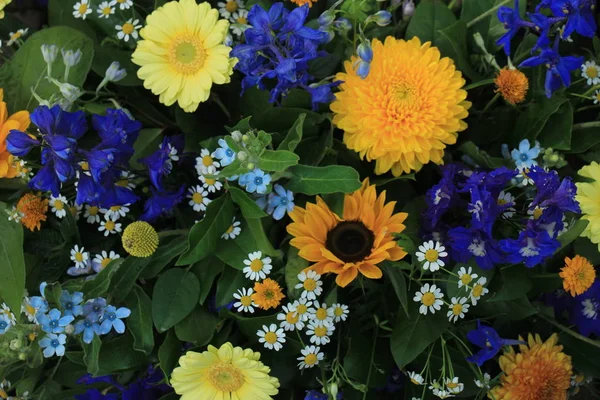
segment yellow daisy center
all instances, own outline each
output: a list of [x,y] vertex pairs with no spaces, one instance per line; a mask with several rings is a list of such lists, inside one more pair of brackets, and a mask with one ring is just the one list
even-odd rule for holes
[[501,198],[500,198],[497,200],[497,204],[502,206],[503,205],[504,205],[508,202],[505,199]]
[[96,216],[98,214],[99,210],[100,209],[96,206],[93,206],[89,208],[88,211],[91,216]]
[[210,155],[207,155],[202,157],[202,162],[205,167],[209,167],[209,166],[213,165],[214,160],[213,159]]
[[112,260],[111,258],[107,257],[102,259],[101,264],[102,269],[104,269]]
[[416,385],[420,385],[422,383],[417,380],[413,378],[412,378],[410,379],[412,383]]
[[115,226],[115,222],[111,221],[107,221],[105,224],[105,226],[106,230],[110,231],[114,230]]
[[277,335],[273,332],[267,332],[265,336],[265,341],[270,344],[275,344],[277,341]]
[[426,293],[422,296],[422,301],[423,305],[428,306],[428,307],[433,305],[434,304],[436,299],[434,294],[430,292]]
[[84,15],[86,12],[88,8],[88,5],[83,3],[79,6],[79,8],[78,10],[80,15]]
[[126,179],[120,179],[114,184],[121,187],[127,187],[129,183],[130,182]]
[[458,383],[450,382],[445,385],[450,389],[454,389],[458,387],[459,385]]
[[600,93],[599,93],[595,95],[595,99],[599,101],[600,101]]
[[110,15],[111,12],[111,8],[110,7],[106,7],[102,9],[102,14],[105,15]]
[[226,2],[225,8],[228,12],[232,13],[238,10],[238,5],[236,1],[235,1],[230,0]]
[[250,296],[242,296],[240,300],[240,302],[244,307],[248,307],[252,304],[252,300]]
[[323,308],[319,308],[316,312],[316,318],[319,320],[325,320],[327,317],[327,310]]
[[304,281],[303,285],[304,289],[308,291],[313,291],[315,290],[317,286],[317,282],[314,279],[308,278]]
[[83,163],[82,161],[80,165],[83,171],[89,171],[89,163],[85,161]]
[[114,206],[110,207],[110,210],[114,212],[120,211],[119,210],[123,207],[119,206]]
[[484,286],[477,284],[479,285],[475,285],[473,289],[473,296],[476,297],[480,297],[482,294],[484,288],[482,287]]
[[193,202],[197,204],[201,204],[202,203],[204,198],[203,197],[201,193],[197,192],[195,192],[192,197]]
[[306,313],[307,311],[308,310],[306,305],[302,304],[301,304],[297,306],[296,309],[297,314],[302,315]]
[[75,258],[77,262],[82,262],[83,260],[83,254],[79,252],[78,251],[75,255]]
[[437,250],[433,249],[430,249],[426,251],[425,255],[425,259],[429,262],[434,262],[438,260],[439,254]]
[[463,310],[463,306],[460,304],[456,304],[452,306],[452,311],[454,315],[459,315],[461,314]]
[[170,50],[169,55],[169,63],[180,73],[186,75],[192,75],[199,71],[203,66],[206,58],[206,54],[201,41],[196,35],[190,34],[182,34],[184,35],[177,36],[169,46]]
[[124,25],[123,23],[122,29],[123,33],[129,35],[133,33],[135,29],[134,25],[130,23],[125,23]]
[[538,207],[536,207],[533,212],[533,218],[537,220],[538,219],[542,216],[543,210],[542,208]]
[[340,317],[344,314],[344,310],[340,307],[336,307],[334,310],[334,314],[336,317]]
[[63,210],[64,208],[64,203],[62,201],[58,200],[56,202],[55,200],[54,206],[56,209],[57,210]]
[[323,337],[326,336],[327,332],[327,328],[325,327],[319,326],[314,329],[314,332],[315,336],[319,337]]
[[308,365],[315,365],[318,359],[316,355],[311,353],[306,356],[305,355],[304,363]]
[[462,283],[465,285],[468,285],[472,280],[473,279],[471,275],[469,274],[463,274],[461,278],[460,278]]
[[233,232],[234,228],[233,224],[232,226],[231,224],[228,229],[227,229],[225,233],[227,234],[231,234]]
[[118,0],[116,1],[120,4],[126,3],[127,0]]
[[594,67],[590,67],[592,66],[588,67],[587,66],[586,73],[589,78],[596,78],[598,75],[598,70]]
[[248,21],[246,17],[241,16],[236,19],[236,22],[243,25],[247,25],[248,23]]
[[251,262],[250,267],[252,271],[257,272],[261,271],[264,265],[264,264],[261,259],[256,259]]
[[243,385],[245,380],[243,374],[240,369],[230,363],[225,362],[221,362],[208,368],[206,375],[208,380],[218,391],[225,392],[234,392],[240,389]]
[[286,315],[286,321],[290,324],[296,324],[299,320],[299,316],[297,313],[293,312],[288,312]]
[[205,182],[206,184],[211,186],[215,184],[216,183],[216,179],[210,178],[205,178]]

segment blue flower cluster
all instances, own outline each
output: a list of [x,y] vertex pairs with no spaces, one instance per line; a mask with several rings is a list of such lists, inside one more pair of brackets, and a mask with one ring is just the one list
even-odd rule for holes
[[[522,19],[519,13],[519,0],[515,0],[514,8],[504,6],[499,8],[498,17],[507,31],[496,43],[504,47],[505,54],[510,55],[511,40],[524,28],[540,36],[531,52],[540,50],[538,54],[522,62],[519,66],[530,67],[545,65],[547,69],[545,82],[546,96],[551,97],[554,92],[563,86],[568,87],[571,83],[570,72],[580,67],[583,62],[583,57],[563,56],[559,55],[559,43],[561,39],[567,39],[571,34],[575,33],[588,37],[593,37],[597,29],[594,16],[595,0],[542,0],[536,8],[534,13],[527,13],[529,21]],[[551,32],[557,31],[560,26],[563,32],[556,36],[552,44]],[[546,15],[545,10],[550,10],[551,16]]]
[[140,199],[129,187],[117,185],[123,171],[127,170],[130,157],[134,154],[133,144],[137,138],[142,124],[133,120],[122,110],[107,109],[105,116],[94,115],[92,121],[94,129],[100,138],[100,143],[88,150],[78,148],[78,142],[89,129],[84,111],[70,112],[64,111],[58,106],[51,107],[41,106],[32,111],[31,120],[39,129],[40,138],[32,137],[24,132],[12,130],[7,137],[7,149],[11,154],[21,157],[27,155],[34,147],[41,146],[41,161],[42,167],[28,184],[33,189],[52,192],[53,196],[59,196],[61,188],[64,183],[76,181],[77,190],[76,203],[81,205],[85,203],[103,208],[134,203]]
[[[503,167],[487,172],[479,170],[471,170],[458,164],[450,164],[442,168],[442,179],[426,193],[426,202],[427,206],[422,219],[423,236],[450,243],[451,257],[457,262],[467,262],[474,258],[475,262],[483,269],[492,269],[496,264],[507,263],[524,263],[528,268],[539,264],[552,255],[560,246],[557,237],[565,228],[565,212],[579,212],[579,206],[575,199],[576,187],[569,177],[561,180],[556,171],[545,171],[542,167],[534,166],[527,172],[528,178],[532,180],[537,190],[533,193],[527,192],[531,199],[517,212],[515,198],[508,191],[507,185],[517,176],[517,171]],[[511,224],[522,227],[516,239],[495,240],[493,230],[496,222],[510,220]]]
[[340,82],[316,84],[313,77],[308,72],[309,62],[319,57],[326,56],[326,52],[317,50],[320,45],[328,41],[330,35],[326,32],[317,30],[304,26],[309,10],[307,5],[288,11],[282,2],[277,2],[272,5],[268,12],[258,5],[254,5],[248,15],[248,21],[251,27],[244,32],[246,43],[237,45],[231,53],[231,57],[236,57],[239,61],[235,68],[245,75],[242,82],[242,92],[251,87],[257,86],[261,89],[267,88],[266,80],[271,79],[276,80],[276,86],[271,90],[270,102],[277,102],[293,88],[301,88],[311,93],[313,109],[320,103],[327,103],[333,100],[332,87],[337,86]]

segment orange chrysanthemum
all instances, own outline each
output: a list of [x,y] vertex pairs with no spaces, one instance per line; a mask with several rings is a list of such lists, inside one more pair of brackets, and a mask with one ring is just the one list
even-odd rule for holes
[[3,100],[3,89],[0,88],[0,178],[14,178],[19,172],[19,170],[15,164],[14,156],[9,153],[6,148],[6,138],[11,130],[16,130],[25,131],[30,125],[29,111],[21,111],[9,116],[8,113],[7,105]]
[[465,81],[450,58],[441,58],[439,50],[428,42],[423,45],[417,37],[407,41],[387,37],[384,44],[375,39],[372,44],[373,56],[368,76],[363,80],[352,67],[358,58],[345,62],[345,73],[338,73],[336,79],[342,81],[341,91],[336,94],[336,99],[331,105],[331,110],[335,113],[333,121],[344,132],[344,143],[369,161],[376,160],[375,173],[382,174],[390,170],[395,176],[415,170],[430,162],[441,164],[445,146],[457,142],[457,132],[464,130],[467,126],[463,119],[467,117],[471,103],[466,100],[467,92],[462,89]]
[[299,256],[315,264],[310,267],[320,274],[327,273],[337,273],[336,283],[343,288],[357,277],[358,272],[370,279],[380,279],[383,273],[376,265],[385,260],[397,261],[407,254],[396,242],[391,234],[402,232],[406,226],[402,224],[407,216],[406,212],[394,214],[395,202],[385,203],[386,195],[385,190],[378,197],[374,186],[366,179],[360,189],[353,193],[345,196],[343,218],[339,218],[319,196],[316,204],[307,203],[306,209],[296,206],[290,216],[294,222],[287,225],[287,230],[294,238],[290,241],[291,245],[299,249]]
[[497,400],[566,400],[572,373],[571,357],[562,352],[563,346],[557,345],[558,337],[555,333],[544,343],[536,333],[535,338],[530,334],[528,338],[528,345],[519,345],[520,352],[516,354],[513,348],[499,358],[499,364],[504,373],[500,377],[501,384],[490,391],[488,397]]
[[44,199],[39,196],[32,193],[27,193],[19,200],[16,206],[17,210],[22,213],[21,224],[28,228],[29,230],[34,231],[37,227],[38,231],[41,227],[41,222],[46,221],[46,213],[48,210],[48,199]]
[[512,104],[516,104],[521,103],[525,99],[529,86],[528,78],[520,71],[516,69],[509,69],[505,68],[500,70],[494,82],[497,86],[496,93],[499,92],[506,101]]
[[596,272],[593,265],[589,261],[587,258],[577,255],[572,259],[565,257],[565,265],[561,270],[559,275],[563,280],[563,286],[565,290],[570,293],[572,297],[582,294],[590,288],[594,282],[596,277]]
[[295,4],[299,7],[305,5],[303,4],[308,4],[308,7],[311,8],[314,2],[315,3],[319,0],[290,0],[291,2]]
[[253,289],[255,293],[251,297],[255,304],[260,308],[264,310],[278,307],[281,301],[285,297],[279,284],[275,281],[269,278],[268,278],[260,282],[256,282]]

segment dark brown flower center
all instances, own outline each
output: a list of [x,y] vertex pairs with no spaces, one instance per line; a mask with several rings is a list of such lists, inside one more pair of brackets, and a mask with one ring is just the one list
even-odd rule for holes
[[361,261],[371,254],[372,249],[375,237],[372,231],[367,228],[361,221],[344,221],[339,224],[327,234],[326,247],[330,251],[341,260],[345,262],[356,262]]

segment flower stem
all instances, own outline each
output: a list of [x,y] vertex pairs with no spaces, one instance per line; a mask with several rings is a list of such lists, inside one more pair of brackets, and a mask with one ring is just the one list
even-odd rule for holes
[[374,361],[378,331],[379,330],[379,326],[376,322],[375,330],[373,338],[373,344],[371,352],[371,356],[370,359],[368,372],[365,387],[366,385],[366,389],[363,395],[362,400],[366,400],[369,390],[369,385],[372,369],[372,368]]
[[513,0],[505,0],[492,8],[483,13],[469,22],[467,24],[467,28],[469,28],[491,15],[501,7],[511,2]]
[[538,310],[538,316],[566,333],[572,336],[577,339],[582,341],[595,347],[600,348],[600,341],[596,341],[582,335],[578,333],[548,317],[543,314],[542,312]]
[[189,233],[189,229],[179,229],[177,230],[169,230],[158,232],[159,239],[160,238],[164,238],[169,236],[182,235],[186,235]]
[[599,128],[600,126],[600,121],[593,121],[591,122],[586,122],[580,123],[573,125],[573,131],[578,130],[586,129],[591,128]]

